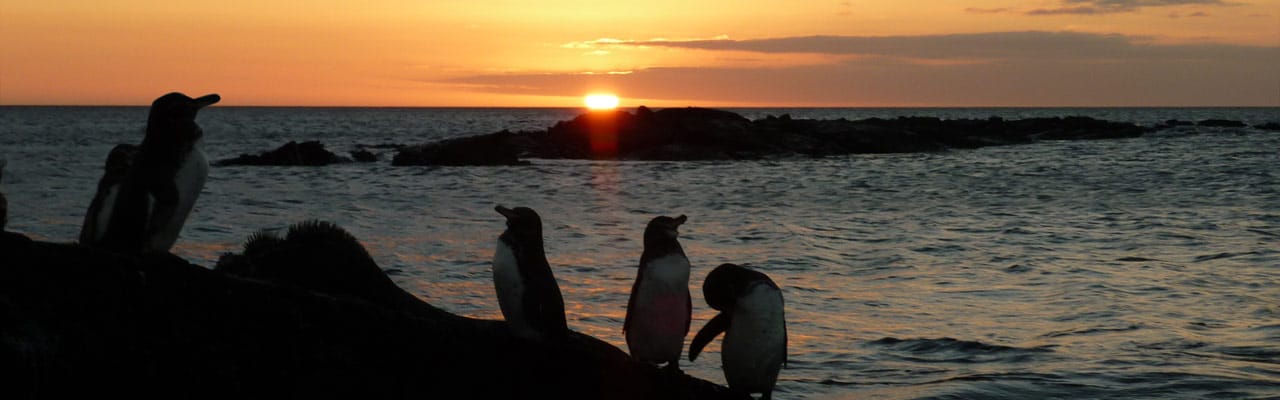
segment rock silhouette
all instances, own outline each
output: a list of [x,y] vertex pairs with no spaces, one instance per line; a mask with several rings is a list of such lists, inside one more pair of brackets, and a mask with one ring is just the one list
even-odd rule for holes
[[218,272],[197,266],[171,255],[122,256],[76,245],[33,241],[20,234],[0,233],[0,368],[7,372],[5,392],[15,398],[56,398],[85,395],[125,394],[146,397],[237,398],[426,398],[697,399],[742,398],[723,387],[681,374],[664,373],[629,358],[620,349],[589,336],[573,333],[569,342],[555,346],[520,340],[510,335],[504,322],[461,317],[441,311],[394,286],[358,248],[360,244],[336,227],[316,223],[291,237],[268,239],[222,260]]
[[1027,143],[1043,140],[1088,140],[1137,137],[1152,129],[1133,124],[1105,121],[1086,117],[1036,118],[1009,121],[1001,118],[945,120],[928,117],[900,117],[895,119],[835,120],[794,119],[786,115],[752,121],[733,112],[703,108],[674,108],[655,111],[640,106],[634,113],[621,110],[588,112],[568,121],[562,121],[545,131],[503,132],[448,140],[401,149],[393,165],[516,165],[521,158],[630,160],[736,160],[784,157],[820,157],[852,154],[921,152]]
[[317,141],[308,141],[300,143],[291,141],[278,148],[257,155],[243,154],[234,158],[221,160],[215,163],[216,166],[322,166],[337,163],[351,162],[351,159],[339,156],[325,149],[323,144]]
[[1247,127],[1248,125],[1243,122],[1239,121],[1219,119],[1208,119],[1197,122],[1197,126],[1212,127],[1219,127],[1232,128]]

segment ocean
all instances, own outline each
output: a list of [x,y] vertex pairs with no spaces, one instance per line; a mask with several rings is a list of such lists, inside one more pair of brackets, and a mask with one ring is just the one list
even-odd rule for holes
[[[1280,396],[1280,133],[1255,129],[1183,126],[1132,139],[1068,141],[938,152],[750,161],[664,162],[541,160],[515,167],[391,167],[394,150],[380,147],[381,161],[316,167],[215,167],[173,253],[210,269],[222,252],[236,251],[249,234],[314,218],[335,222],[358,237],[397,284],[434,305],[465,316],[501,319],[489,269],[495,241],[505,226],[494,205],[533,207],[542,215],[548,258],[564,295],[569,327],[626,348],[621,328],[647,221],[657,215],[688,215],[679,238],[693,265],[694,333],[714,314],[702,299],[702,279],[717,265],[731,262],[762,270],[783,288],[790,356],[774,395],[781,399],[1274,398]],[[75,240],[111,146],[140,142],[147,115],[146,107],[0,107],[0,157],[8,161],[0,188],[9,197],[9,230],[57,243]],[[273,149],[289,141],[317,140],[343,156],[360,145],[411,144],[501,130],[540,130],[581,113],[581,109],[353,108],[269,108],[213,106],[198,117],[211,161]],[[1280,120],[1278,108],[994,108],[878,109],[737,109],[749,118],[788,114],[795,118],[849,118],[924,116],[955,118],[1083,116],[1151,125],[1168,120],[1232,119],[1254,124]],[[680,364],[691,375],[723,384],[717,339],[697,361]]]

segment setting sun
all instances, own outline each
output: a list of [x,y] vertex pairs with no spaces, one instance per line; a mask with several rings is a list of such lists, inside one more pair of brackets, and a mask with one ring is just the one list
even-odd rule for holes
[[616,95],[608,94],[591,94],[584,97],[584,103],[587,108],[595,110],[612,109],[616,108],[619,103],[619,99]]

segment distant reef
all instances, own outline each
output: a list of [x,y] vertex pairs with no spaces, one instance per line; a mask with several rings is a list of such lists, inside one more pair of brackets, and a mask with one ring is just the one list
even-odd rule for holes
[[7,399],[129,396],[151,398],[361,398],[746,399],[716,384],[631,360],[621,349],[593,337],[576,333],[562,343],[532,342],[511,336],[504,322],[460,317],[434,307],[396,287],[353,238],[330,224],[316,223],[293,229],[283,238],[255,235],[242,254],[226,254],[214,271],[170,255],[122,256],[75,245],[35,241],[18,234],[0,232],[0,370],[4,371]]
[[238,157],[220,160],[213,164],[218,166],[323,166],[338,163],[348,163],[353,161],[364,162],[377,161],[377,155],[364,149],[353,150],[351,158],[340,156],[326,149],[324,145],[318,141],[307,141],[299,143],[295,141],[291,141],[276,149],[257,154],[242,154]]
[[[1152,129],[1141,126],[1082,117],[1005,120],[1000,118],[947,120],[927,117],[901,117],[896,119],[834,120],[794,119],[787,115],[751,120],[733,112],[703,108],[674,108],[655,111],[640,106],[634,113],[622,110],[589,112],[569,121],[563,121],[545,131],[501,132],[403,148],[396,156],[396,165],[477,165],[512,164],[522,158],[633,160],[736,160],[778,157],[816,157],[869,153],[901,153],[1028,143],[1041,140],[1084,140],[1138,137]],[[502,163],[493,162],[492,153],[502,154]]]
[[[448,166],[521,165],[532,159],[631,160],[675,161],[686,160],[743,160],[796,157],[805,158],[857,154],[926,152],[1031,143],[1048,140],[1090,140],[1138,137],[1153,131],[1183,127],[1240,128],[1249,126],[1241,121],[1210,119],[1196,122],[1172,120],[1151,127],[1079,116],[1006,120],[1002,118],[944,120],[931,117],[899,117],[894,119],[832,120],[794,119],[787,115],[751,120],[730,111],[694,107],[654,110],[641,106],[634,111],[618,110],[588,112],[540,131],[503,131],[409,146],[386,144],[380,146],[397,150],[391,164],[399,166],[425,165]],[[261,156],[245,155],[236,160],[224,160],[220,165],[299,165],[288,163],[307,158],[293,156],[297,152],[282,148]],[[352,155],[359,160],[372,161],[378,157],[362,149]],[[1278,130],[1275,122],[1253,126],[1262,130]],[[327,156],[317,155],[315,159],[323,161]]]

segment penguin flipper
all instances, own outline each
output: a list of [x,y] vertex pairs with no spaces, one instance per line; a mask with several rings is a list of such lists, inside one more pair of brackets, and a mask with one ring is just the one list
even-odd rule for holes
[[534,328],[545,335],[557,337],[567,335],[567,323],[564,312],[564,305],[562,296],[554,282],[554,278],[551,278],[551,282],[545,282],[527,287],[522,300],[525,317]]
[[638,270],[637,278],[633,284],[630,294],[624,319],[623,333],[628,332],[636,301],[637,295],[640,289],[640,284],[644,276],[644,264],[641,264],[641,266]]
[[692,298],[690,293],[686,292],[687,297],[686,302],[685,326],[684,333],[686,336],[690,329],[692,320]]
[[721,333],[725,332],[728,329],[731,318],[729,312],[721,312],[711,319],[704,327],[700,329],[691,342],[690,346],[689,359],[691,362],[695,360],[705,346]]
[[782,353],[783,358],[782,362],[784,368],[788,367],[788,355],[786,349],[786,345],[788,344],[788,340],[787,329],[785,323],[783,325],[783,345],[784,343],[783,351],[783,355]]
[[99,239],[96,234],[99,230],[98,221],[102,212],[104,197],[106,196],[103,192],[101,183],[98,192],[98,193],[93,199],[86,213],[78,239],[80,244],[87,245],[94,245]]

